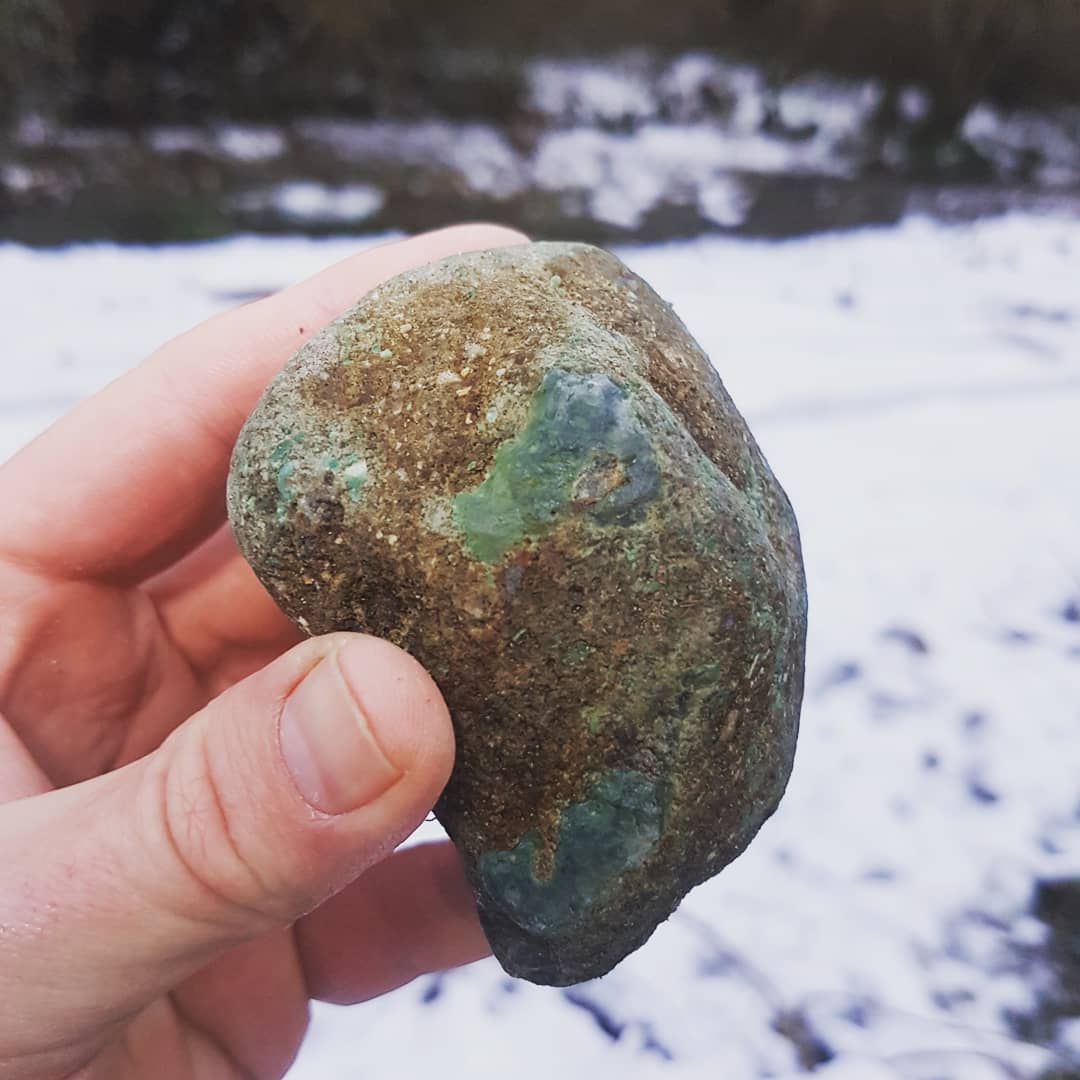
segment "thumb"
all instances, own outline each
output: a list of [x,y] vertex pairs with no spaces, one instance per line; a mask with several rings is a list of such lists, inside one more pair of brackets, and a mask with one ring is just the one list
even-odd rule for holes
[[58,1044],[94,1043],[111,1028],[229,947],[298,919],[383,857],[423,819],[447,780],[454,755],[449,714],[434,683],[413,658],[386,642],[358,635],[339,634],[307,641],[226,692],[174,732],[152,756],[95,780],[0,807],[0,1000],[15,1005],[0,1011],[0,1056],[32,1057]]

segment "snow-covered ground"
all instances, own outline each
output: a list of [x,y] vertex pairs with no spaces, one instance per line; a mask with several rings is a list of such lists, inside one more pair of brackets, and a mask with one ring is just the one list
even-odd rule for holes
[[[646,946],[605,979],[565,992],[512,982],[491,961],[418,983],[356,1009],[318,1009],[311,1036],[289,1080],[433,1075],[481,1080],[614,1077],[729,1080],[794,1076],[813,1065],[827,1080],[976,1080],[1036,1076],[1055,1056],[1014,1036],[1007,1014],[1030,1012],[1042,974],[1033,960],[1046,929],[1028,913],[1036,881],[1080,872],[1080,220],[1015,216],[959,228],[910,219],[900,227],[771,244],[715,238],[621,252],[676,308],[705,345],[795,503],[803,531],[811,596],[807,696],[796,770],[784,804],[745,856],[691,896]],[[355,241],[241,239],[186,248],[37,251],[0,245],[5,348],[0,361],[0,458],[11,452],[79,397],[94,390],[169,335],[247,295],[282,286],[357,248]],[[1058,1038],[1080,1048],[1075,1020]]]

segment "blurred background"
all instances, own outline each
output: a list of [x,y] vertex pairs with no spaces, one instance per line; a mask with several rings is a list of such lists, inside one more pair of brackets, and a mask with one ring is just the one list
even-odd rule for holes
[[391,1076],[720,1079],[818,1076],[833,1080],[1063,1080],[1080,1077],[1080,62],[1080,3],[1064,0],[549,0],[544,4],[391,0],[0,0],[0,305],[7,337],[0,363],[0,459],[172,334],[226,307],[279,288],[388,235],[480,217],[516,225],[536,236],[608,243],[671,302],[708,351],[795,504],[803,531],[812,604],[806,703],[796,769],[783,807],[743,858],[692,895],[645,947],[603,980],[561,991],[509,981],[493,962],[426,979],[358,1009],[321,1009],[290,1080]]
[[494,216],[547,235],[608,240],[659,239],[719,229],[767,236],[896,220],[914,210],[952,221],[1010,207],[1043,208],[1069,202],[1077,194],[1080,75],[1080,6],[1073,0],[711,0],[549,0],[544,5],[478,0],[202,0],[178,5],[162,0],[0,0],[0,235],[33,243],[105,238],[139,242],[201,239],[240,230],[325,232],[424,227],[457,217]]

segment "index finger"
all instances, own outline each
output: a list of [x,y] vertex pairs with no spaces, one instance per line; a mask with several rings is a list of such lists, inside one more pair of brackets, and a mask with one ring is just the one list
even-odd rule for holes
[[6,508],[0,527],[0,555],[53,577],[104,579],[135,583],[165,568],[218,527],[224,518],[224,489],[233,442],[266,384],[305,339],[385,280],[407,270],[453,254],[526,242],[522,233],[496,226],[474,225],[446,229],[364,251],[287,290],[213,318],[165,345],[143,363],[73,410],[0,469],[0,504]]

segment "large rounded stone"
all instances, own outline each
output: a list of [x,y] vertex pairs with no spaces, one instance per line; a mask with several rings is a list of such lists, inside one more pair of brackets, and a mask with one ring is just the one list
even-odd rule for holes
[[779,802],[792,766],[803,680],[805,588],[797,529],[791,508],[711,365],[667,304],[611,254],[583,245],[537,243],[447,259],[388,281],[305,345],[271,384],[240,434],[229,482],[229,514],[241,549],[284,610],[306,631],[363,630],[399,643],[427,666],[445,695],[456,725],[458,764],[436,812],[461,852],[493,950],[507,971],[541,983],[568,984],[600,975],[644,942],[690,888],[716,873],[742,851]]

